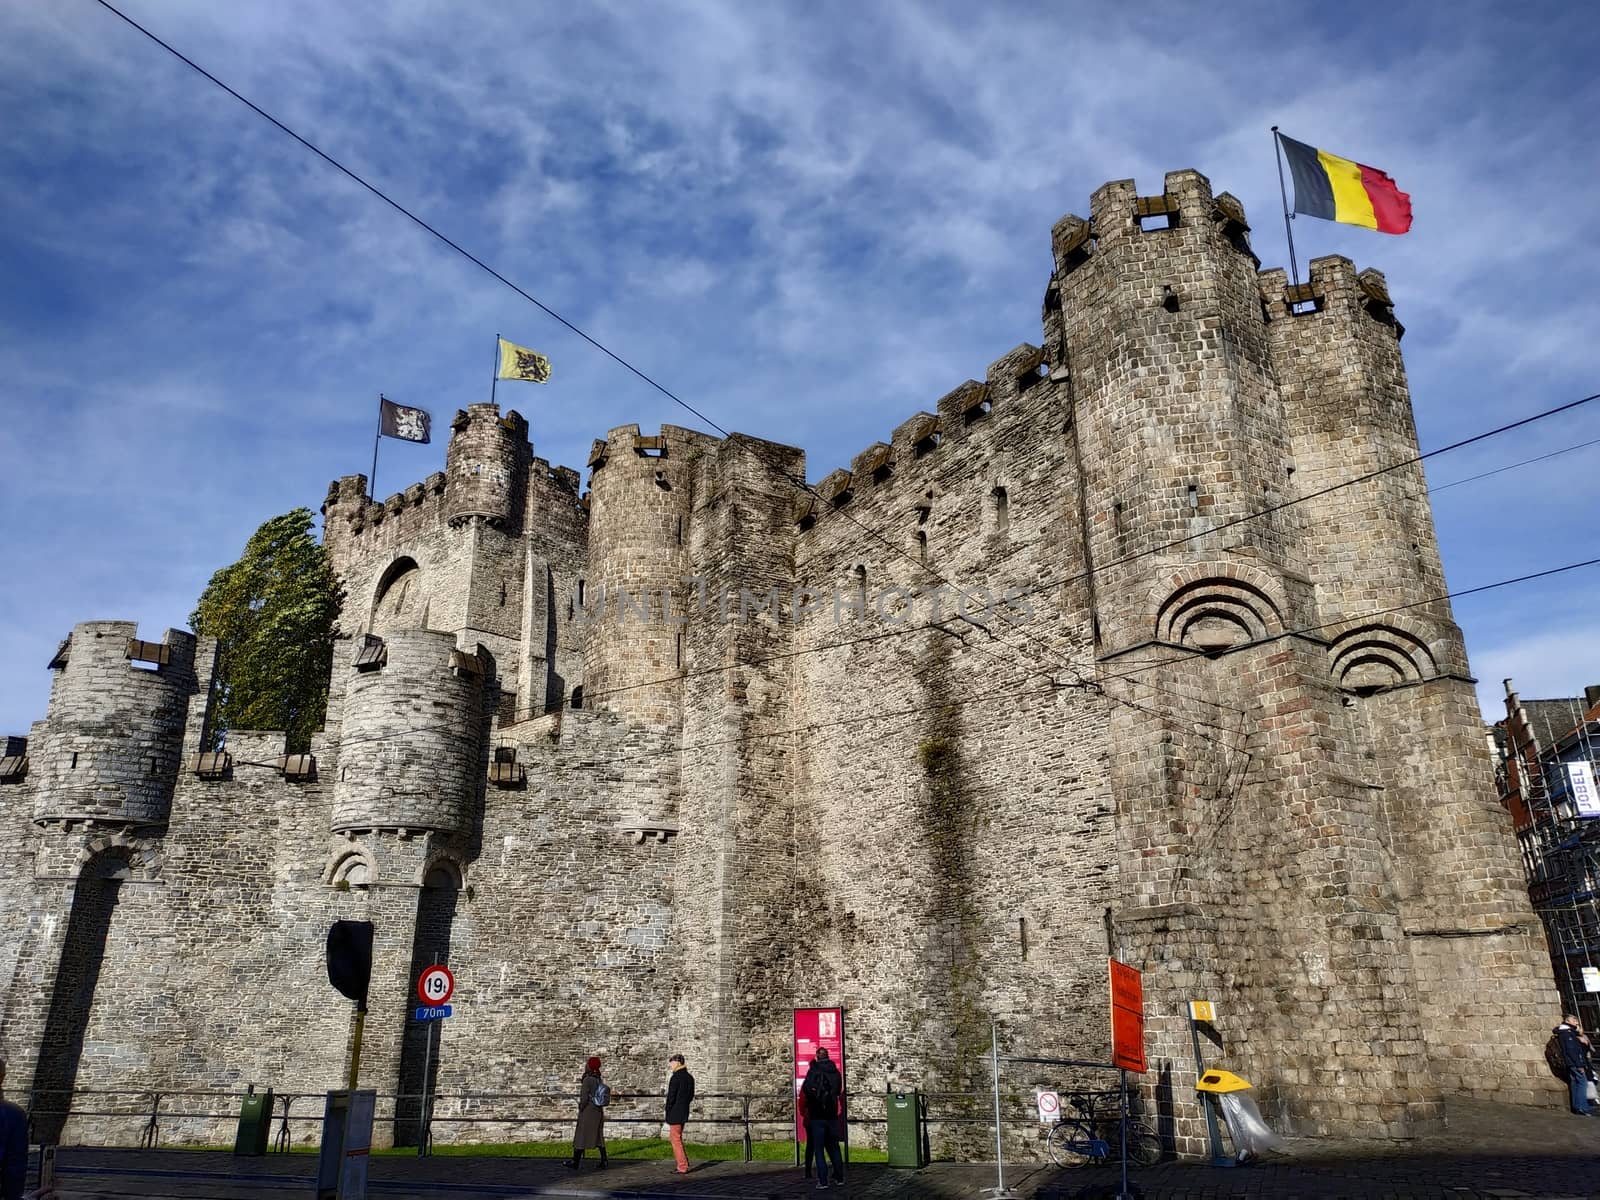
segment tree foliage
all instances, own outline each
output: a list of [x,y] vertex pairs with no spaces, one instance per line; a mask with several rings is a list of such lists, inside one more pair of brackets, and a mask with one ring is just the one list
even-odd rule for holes
[[263,523],[251,537],[238,561],[215,572],[189,620],[194,633],[217,638],[219,687],[213,711],[213,729],[221,734],[230,729],[287,730],[290,753],[303,752],[324,718],[337,618],[344,597],[325,548],[314,538],[312,511],[301,507]]

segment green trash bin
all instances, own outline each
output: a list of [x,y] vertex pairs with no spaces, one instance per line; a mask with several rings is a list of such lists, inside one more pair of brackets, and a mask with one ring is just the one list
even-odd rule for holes
[[264,1156],[268,1149],[273,1108],[273,1093],[271,1088],[258,1093],[252,1084],[242,1100],[234,1150],[235,1156]]
[[927,1165],[922,1134],[922,1104],[920,1092],[914,1090],[903,1092],[889,1092],[886,1097],[888,1166],[901,1168],[920,1168]]

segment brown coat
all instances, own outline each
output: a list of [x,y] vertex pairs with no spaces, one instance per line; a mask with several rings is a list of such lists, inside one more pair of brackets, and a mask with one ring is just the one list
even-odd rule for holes
[[593,1104],[594,1091],[600,1082],[600,1075],[587,1071],[582,1078],[580,1085],[579,1110],[573,1144],[575,1150],[598,1149],[604,1144],[604,1108]]

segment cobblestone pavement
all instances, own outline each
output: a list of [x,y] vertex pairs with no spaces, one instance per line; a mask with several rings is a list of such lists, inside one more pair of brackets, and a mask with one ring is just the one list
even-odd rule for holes
[[[1362,1198],[1413,1197],[1453,1200],[1600,1197],[1600,1119],[1581,1119],[1559,1111],[1480,1102],[1452,1101],[1446,1131],[1411,1143],[1295,1140],[1289,1155],[1245,1168],[1224,1169],[1174,1162],[1132,1173],[1133,1192],[1151,1200],[1205,1200],[1226,1197]],[[703,1163],[685,1177],[675,1176],[668,1161],[631,1162],[574,1174],[553,1159],[373,1158],[370,1191],[373,1200],[521,1200],[535,1196],[627,1200],[784,1200],[816,1194],[797,1169],[776,1164]],[[58,1160],[62,1200],[135,1196],[155,1200],[273,1200],[313,1194],[314,1156],[238,1160],[222,1152],[63,1149]],[[940,1163],[917,1172],[863,1164],[850,1171],[846,1186],[829,1194],[871,1200],[978,1200],[995,1182],[995,1165]],[[1092,1200],[1116,1195],[1116,1171],[1102,1168],[1067,1171],[1029,1164],[1007,1167],[1006,1182],[1025,1200]]]

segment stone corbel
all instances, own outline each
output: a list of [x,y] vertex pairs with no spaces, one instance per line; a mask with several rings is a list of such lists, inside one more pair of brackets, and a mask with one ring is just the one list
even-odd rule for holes
[[642,845],[647,838],[653,838],[661,844],[679,833],[679,826],[676,822],[638,818],[630,818],[618,823],[616,827],[619,832],[629,836],[635,845]]

